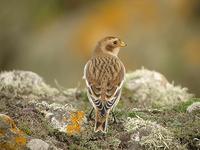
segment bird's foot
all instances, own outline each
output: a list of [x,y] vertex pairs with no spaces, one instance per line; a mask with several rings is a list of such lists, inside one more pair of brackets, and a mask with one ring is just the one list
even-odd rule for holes
[[118,122],[115,118],[112,123],[113,124],[117,124]]
[[95,119],[91,116],[89,115],[86,117],[88,122],[89,121],[91,121]]

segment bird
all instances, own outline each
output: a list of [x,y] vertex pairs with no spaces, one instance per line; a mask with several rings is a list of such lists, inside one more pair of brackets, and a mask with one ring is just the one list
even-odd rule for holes
[[112,36],[107,36],[99,41],[96,46],[91,57],[87,62],[84,68],[84,74],[83,79],[85,79],[87,90],[87,95],[89,100],[93,107],[90,113],[89,119],[95,109],[95,119],[94,132],[99,132],[107,133],[108,119],[110,112],[112,112],[114,118],[114,122],[117,122],[113,112],[114,109],[118,103],[121,95],[122,88],[125,78],[125,68],[121,60],[119,59],[118,54],[121,48],[126,46],[126,43],[121,40],[120,38]]

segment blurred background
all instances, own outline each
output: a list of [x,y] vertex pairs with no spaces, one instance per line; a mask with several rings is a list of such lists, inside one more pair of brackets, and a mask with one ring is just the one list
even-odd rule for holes
[[61,85],[67,88],[74,87],[80,83],[84,85],[82,80],[83,68],[98,40],[108,35],[118,36],[129,45],[120,51],[120,56],[128,71],[132,71],[143,66],[148,69],[155,70],[164,74],[170,82],[174,81],[176,85],[180,85],[188,87],[192,93],[196,93],[196,96],[200,96],[200,0],[112,0],[108,1],[104,0],[50,0],[46,1],[36,0],[22,0],[16,1],[0,0],[0,71],[9,70],[29,70],[37,73],[43,77],[47,83],[55,86],[54,80],[56,79]]

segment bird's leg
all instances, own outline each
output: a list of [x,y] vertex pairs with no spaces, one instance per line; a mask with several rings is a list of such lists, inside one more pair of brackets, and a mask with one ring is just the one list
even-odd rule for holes
[[113,120],[113,124],[116,124],[117,122],[117,120],[114,112],[112,110],[111,114],[112,112]]
[[94,110],[94,108],[92,108],[88,116],[88,121],[92,119],[92,114]]

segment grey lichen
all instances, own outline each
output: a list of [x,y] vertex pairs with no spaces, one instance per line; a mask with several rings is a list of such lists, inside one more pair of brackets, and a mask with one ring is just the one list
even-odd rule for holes
[[126,76],[125,88],[131,91],[132,93],[132,98],[138,100],[143,106],[148,107],[155,107],[170,108],[179,103],[180,102],[186,101],[192,97],[194,95],[187,92],[187,88],[183,88],[179,86],[174,86],[174,83],[170,84],[165,77],[161,74],[157,72],[148,70],[143,68],[144,69],[137,70],[131,73],[128,73]]
[[[58,103],[53,103],[49,104],[45,101],[40,102],[34,101],[30,101],[29,103],[34,105],[35,108],[44,115],[45,119],[50,123],[53,128],[59,130],[61,132],[67,132],[67,126],[70,125],[71,121],[72,114],[77,112],[77,109],[72,106],[71,104],[67,104],[63,105]],[[86,122],[86,119],[84,115],[83,122]]]
[[172,133],[165,128],[155,122],[150,121],[148,120],[144,120],[141,118],[127,118],[127,120],[124,125],[125,126],[125,130],[131,133],[131,140],[132,144],[134,144],[138,143],[143,149],[148,150],[169,149],[185,149],[185,147],[180,145],[174,137]]
[[45,83],[42,78],[35,73],[28,71],[10,71],[6,72],[2,72],[0,75],[0,90],[1,94],[2,94],[9,97],[22,97],[20,96],[26,97],[27,95],[35,97],[42,97],[54,95],[59,92],[58,91],[57,89],[52,88]]
[[192,113],[199,112],[200,114],[200,102],[196,102],[192,103],[189,107],[188,105],[187,111],[188,113]]
[[[9,115],[16,123],[19,129],[24,132],[25,136],[31,138],[26,140],[28,144],[31,139],[37,139],[41,143],[45,142],[46,148],[48,144],[50,149],[91,149],[95,150],[106,149],[134,149],[138,150],[145,149],[185,149],[185,144],[188,149],[194,148],[198,148],[199,122],[199,116],[191,117],[186,111],[187,107],[189,113],[192,109],[188,106],[194,102],[198,102],[193,100],[189,101],[187,99],[193,96],[187,93],[187,89],[175,86],[169,83],[163,75],[144,69],[126,75],[128,76],[123,90],[121,99],[115,110],[118,120],[118,124],[111,124],[112,116],[109,117],[109,130],[107,134],[97,133],[94,132],[94,117],[90,120],[85,119],[90,108],[91,108],[85,90],[77,88],[71,89],[67,89],[56,87],[59,89],[52,88],[45,83],[41,77],[34,73],[25,71],[18,71],[2,72],[0,75],[0,113]],[[0,129],[5,124],[0,123]],[[159,108],[151,108],[154,106],[159,106]],[[167,109],[163,109],[166,105]],[[178,110],[185,110],[183,111],[176,111]],[[127,118],[128,116],[133,118]],[[11,131],[5,131],[9,133]],[[197,141],[195,143],[193,139]],[[0,134],[2,134],[1,129]]]

